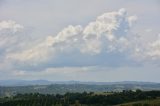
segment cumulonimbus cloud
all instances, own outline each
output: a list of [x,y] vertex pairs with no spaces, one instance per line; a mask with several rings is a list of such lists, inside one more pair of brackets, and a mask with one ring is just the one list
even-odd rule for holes
[[[28,63],[34,62],[38,63],[39,62],[48,61],[49,59],[53,59],[54,56],[58,56],[59,53],[69,53],[71,54],[76,51],[83,55],[84,54],[95,56],[93,55],[99,55],[102,53],[108,53],[117,52],[124,53],[128,56],[133,57],[140,59],[155,59],[160,58],[160,39],[157,39],[157,35],[155,35],[155,39],[149,39],[144,36],[138,36],[135,34],[131,32],[132,28],[132,27],[137,19],[137,16],[128,16],[128,15],[127,11],[123,8],[117,11],[105,13],[97,17],[95,21],[89,22],[88,25],[84,26],[79,25],[75,26],[69,25],[69,26],[65,28],[55,36],[47,36],[45,40],[39,42],[28,48],[21,50],[14,51],[16,50],[11,51],[6,54],[6,59],[13,60],[21,62],[30,62]],[[12,29],[14,33],[18,31],[22,28],[22,26],[13,22],[1,22],[0,25],[0,31],[7,29]],[[35,41],[31,41],[30,43],[34,42]]]
[[[39,49],[44,48],[42,49],[43,51],[45,47],[46,48],[52,49],[51,48],[55,49],[54,51],[64,52],[70,50],[70,51],[75,50],[79,50],[79,52],[84,53],[94,54],[98,54],[104,51],[109,51],[115,49],[117,45],[118,40],[120,40],[121,43],[125,41],[126,41],[124,37],[128,32],[133,23],[133,17],[137,17],[135,16],[127,16],[127,13],[125,9],[120,9],[119,11],[115,12],[113,12],[105,13],[100,16],[98,16],[96,20],[92,22],[90,22],[87,26],[83,27],[80,25],[74,26],[70,25],[66,28],[65,28],[55,36],[48,36],[45,41],[42,42],[29,50],[24,51],[17,55],[15,54],[8,56],[11,57],[16,58],[22,60],[21,57],[22,55],[22,58],[27,57],[28,54],[28,59],[32,58],[33,57],[34,58],[40,54],[34,52],[40,52],[36,49]],[[31,51],[33,52],[28,52]]]

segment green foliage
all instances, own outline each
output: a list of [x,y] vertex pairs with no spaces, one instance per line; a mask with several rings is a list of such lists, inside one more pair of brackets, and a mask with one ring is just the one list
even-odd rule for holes
[[[123,104],[121,103],[125,103],[142,100],[146,100],[149,101],[157,98],[160,97],[160,91],[142,91],[138,90],[134,92],[130,90],[127,91],[119,92],[115,92],[111,94],[107,95],[105,92],[104,94],[100,93],[99,94],[91,92],[89,93],[85,92],[81,93],[67,93],[63,95],[61,94],[55,94],[57,95],[51,94],[42,94],[38,93],[22,94],[18,94],[12,97],[4,98],[0,98],[0,106],[110,106],[120,104],[122,104],[123,105],[118,105],[121,106],[149,106],[151,105],[147,102],[144,102],[143,104],[140,102],[136,102],[131,104]],[[157,106],[159,106],[158,104]]]

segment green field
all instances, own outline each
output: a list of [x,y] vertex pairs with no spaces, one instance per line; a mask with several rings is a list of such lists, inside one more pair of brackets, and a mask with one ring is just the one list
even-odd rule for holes
[[144,100],[135,102],[125,103],[126,104],[115,105],[118,106],[160,106],[160,98],[156,99],[148,100]]

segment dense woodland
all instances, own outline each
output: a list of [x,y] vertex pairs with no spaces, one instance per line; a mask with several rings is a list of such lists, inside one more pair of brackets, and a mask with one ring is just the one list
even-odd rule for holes
[[[18,94],[12,97],[4,97],[0,99],[0,106],[110,106],[125,103],[137,101],[142,100],[150,100],[155,99],[160,97],[160,91],[143,91],[139,90],[133,91],[129,90],[125,91],[125,90],[122,92],[114,92],[95,93],[91,92],[89,93],[85,92],[81,93],[67,93],[63,95],[59,94],[53,95],[55,94],[41,94],[37,93],[23,94]],[[148,105],[146,104],[146,106],[150,106]],[[140,106],[142,105],[138,105],[136,106]]]

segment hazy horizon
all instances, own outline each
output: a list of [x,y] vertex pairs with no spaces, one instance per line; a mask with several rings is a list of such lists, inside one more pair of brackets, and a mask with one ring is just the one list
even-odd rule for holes
[[7,80],[11,79],[22,80],[37,80],[62,81],[78,81],[109,82],[132,81],[155,82],[160,82],[160,27],[160,0],[100,0],[102,1],[94,0],[39,0],[0,0],[0,80]]

